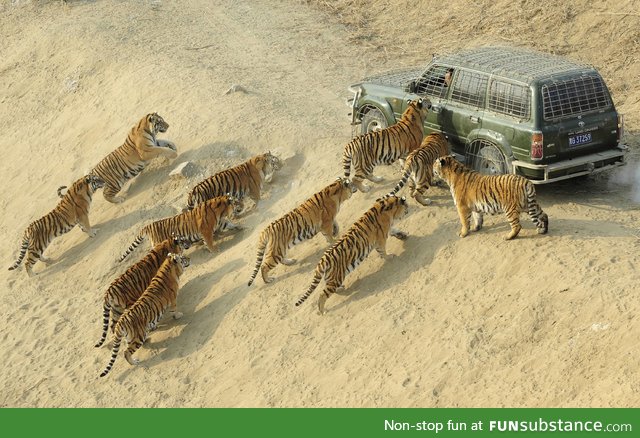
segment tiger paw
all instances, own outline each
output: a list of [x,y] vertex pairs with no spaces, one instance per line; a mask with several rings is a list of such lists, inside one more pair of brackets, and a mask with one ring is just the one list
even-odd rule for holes
[[468,230],[462,230],[464,231],[460,231],[458,235],[461,238],[463,238],[467,236],[468,234]]
[[282,264],[284,264],[286,266],[290,266],[296,263],[297,260],[295,259],[288,259],[286,258],[282,260]]
[[109,202],[116,204],[118,204],[123,203],[125,199],[122,197],[118,196],[116,197],[105,197],[105,199]]
[[181,312],[177,312],[177,311],[173,313],[173,318],[175,319],[179,319],[183,317],[183,313]]
[[432,204],[432,200],[428,198],[425,198],[419,195],[417,195],[413,197],[417,202],[424,206],[428,206]]
[[261,270],[261,273],[263,280],[266,284],[271,283],[274,279],[274,277],[269,277],[268,274],[269,273],[271,269],[270,269],[265,266],[263,266]]

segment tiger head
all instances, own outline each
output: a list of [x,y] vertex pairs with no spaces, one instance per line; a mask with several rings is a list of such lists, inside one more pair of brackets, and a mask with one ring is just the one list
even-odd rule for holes
[[279,171],[282,167],[282,163],[280,159],[269,151],[258,158],[262,161],[262,170],[265,176],[265,182],[271,182],[274,172]]
[[169,253],[168,252],[167,257],[171,262],[180,266],[182,270],[190,265],[190,258],[180,254],[174,253]]
[[432,106],[431,101],[425,97],[424,97],[408,101],[408,106],[406,112],[412,110],[417,112],[420,116],[423,121],[425,120],[428,113]]
[[240,214],[243,211],[244,207],[244,202],[242,198],[231,195],[233,194],[227,193],[226,195],[227,201],[232,209],[232,214],[236,216]]
[[151,113],[146,116],[146,120],[147,128],[154,136],[159,132],[163,133],[166,132],[169,126],[161,116],[156,113]]
[[339,202],[342,202],[350,198],[357,190],[356,186],[352,183],[350,179],[342,177],[340,177],[330,186],[336,190],[332,190],[332,192],[339,195]]
[[398,197],[394,194],[390,193],[381,198],[376,201],[380,205],[381,211],[386,212],[390,212],[393,219],[400,219],[408,214],[408,204],[405,197]]
[[452,176],[456,173],[461,173],[465,169],[463,165],[455,159],[454,155],[449,155],[447,156],[438,158],[434,161],[433,168],[433,172],[434,176],[445,181],[449,183]]
[[178,235],[174,232],[172,232],[171,235],[172,252],[176,252],[180,253],[185,250],[189,249],[191,245],[191,241],[187,238],[183,236]]
[[88,187],[91,192],[94,192],[99,189],[105,186],[105,182],[102,178],[98,176],[93,174],[88,174],[90,175],[86,175],[84,180]]

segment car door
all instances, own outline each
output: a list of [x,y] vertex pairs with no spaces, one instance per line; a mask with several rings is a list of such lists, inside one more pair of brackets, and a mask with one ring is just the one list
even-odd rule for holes
[[488,75],[483,73],[462,69],[454,69],[452,83],[446,99],[442,102],[442,106],[439,110],[438,120],[444,132],[448,135],[454,149],[458,151],[463,152],[468,140],[474,131],[481,129],[487,91]]
[[404,96],[402,111],[406,109],[408,101],[420,97],[426,97],[432,102],[432,111],[429,112],[424,123],[424,129],[425,135],[435,132],[442,132],[443,126],[440,111],[448,97],[449,87],[449,83],[445,78],[451,67],[447,65],[435,63],[429,66],[425,72],[418,78],[412,84],[410,93]]

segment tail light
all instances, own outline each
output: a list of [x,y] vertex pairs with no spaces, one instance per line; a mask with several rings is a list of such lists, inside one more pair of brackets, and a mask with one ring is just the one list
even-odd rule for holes
[[541,160],[543,157],[543,136],[542,132],[538,131],[534,131],[532,135],[531,150],[531,159],[536,160]]
[[622,114],[618,114],[617,133],[617,141],[619,144],[622,140],[624,133],[624,118]]

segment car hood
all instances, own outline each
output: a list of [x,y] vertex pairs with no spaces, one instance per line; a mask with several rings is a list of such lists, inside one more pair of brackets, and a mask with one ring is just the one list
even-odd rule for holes
[[400,70],[395,70],[364,78],[361,82],[364,83],[371,83],[389,86],[401,87],[405,85],[410,81],[417,78],[425,69],[422,67],[415,67],[413,68],[407,68]]

